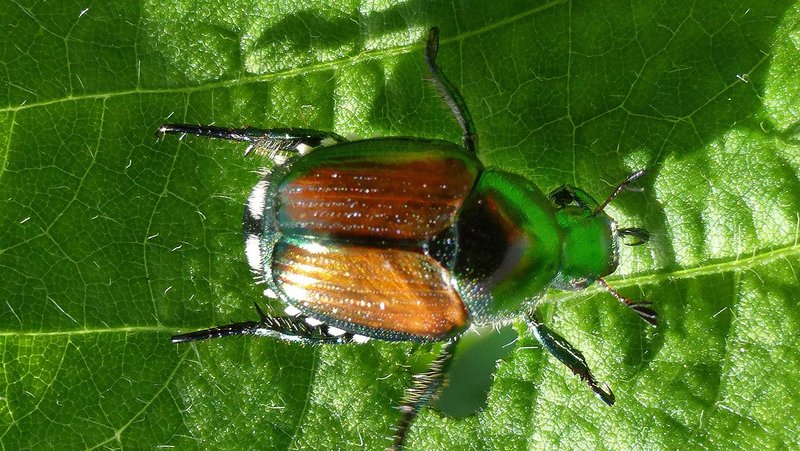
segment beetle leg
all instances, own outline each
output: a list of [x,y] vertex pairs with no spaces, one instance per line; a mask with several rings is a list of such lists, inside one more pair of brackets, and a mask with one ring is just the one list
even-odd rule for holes
[[285,128],[267,129],[245,128],[228,128],[206,125],[168,124],[164,124],[157,130],[161,134],[190,134],[207,137],[245,142],[250,143],[243,154],[247,155],[253,151],[274,160],[279,164],[285,161],[286,157],[293,154],[304,154],[315,147],[326,146],[347,141],[343,137],[331,132],[300,128]]
[[657,326],[658,324],[657,312],[653,309],[649,307],[653,302],[645,300],[641,301],[634,301],[627,297],[623,296],[614,289],[602,278],[598,276],[597,280],[602,286],[620,302],[638,314],[641,319],[653,326]]
[[438,27],[432,27],[429,31],[426,47],[426,62],[431,75],[431,81],[437,91],[443,98],[455,117],[463,132],[462,140],[464,148],[473,154],[477,152],[478,138],[472,119],[465,102],[457,87],[450,82],[436,63],[439,45],[439,31]]
[[575,374],[585,381],[600,399],[609,405],[613,405],[615,401],[614,393],[604,384],[602,388],[591,372],[585,359],[581,352],[575,348],[565,339],[542,323],[537,313],[529,314],[527,316],[528,325],[533,329],[534,335],[546,350],[569,368]]
[[172,343],[182,343],[200,340],[218,338],[234,335],[249,335],[273,337],[288,341],[296,341],[311,344],[342,344],[354,341],[359,342],[365,341],[366,337],[360,336],[331,327],[301,315],[297,316],[271,316],[264,313],[257,304],[255,306],[260,317],[260,321],[249,321],[230,324],[183,334],[175,335],[171,338]]
[[413,385],[406,391],[406,395],[399,409],[403,415],[402,419],[396,426],[392,444],[389,448],[390,451],[399,451],[403,448],[406,434],[410,425],[419,413],[420,409],[436,397],[445,379],[445,375],[452,361],[455,347],[458,342],[458,338],[454,338],[443,345],[438,355],[431,363],[426,371],[413,376]]

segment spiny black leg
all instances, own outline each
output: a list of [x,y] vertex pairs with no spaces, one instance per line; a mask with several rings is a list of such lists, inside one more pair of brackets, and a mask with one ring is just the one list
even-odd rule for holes
[[464,148],[472,153],[476,153],[478,137],[473,124],[472,119],[465,102],[462,96],[456,87],[447,78],[438,66],[436,60],[438,54],[439,40],[439,31],[438,27],[432,27],[429,31],[426,48],[426,62],[431,75],[431,81],[436,89],[443,98],[455,117],[463,131],[463,135],[462,139]]
[[609,405],[613,405],[615,401],[614,393],[604,384],[602,389],[598,382],[594,377],[582,353],[571,345],[568,341],[550,329],[541,322],[536,312],[527,315],[528,324],[532,328],[534,335],[546,350],[564,364],[575,374],[585,381],[600,399]]
[[171,343],[182,343],[201,340],[219,338],[231,335],[255,335],[260,323],[258,322],[249,321],[245,322],[235,323],[230,324],[183,334],[173,335],[171,339]]
[[266,155],[270,158],[274,158],[280,152],[293,153],[302,152],[302,145],[310,148],[347,141],[344,138],[334,133],[310,129],[296,128],[259,129],[251,128],[225,128],[216,126],[179,124],[163,124],[158,131],[161,135],[168,134],[190,134],[207,137],[245,142],[250,143],[245,151],[245,156],[252,151]]
[[445,344],[436,358],[424,373],[414,375],[413,385],[407,391],[403,402],[399,409],[403,415],[402,419],[396,426],[393,445],[388,450],[399,451],[403,448],[406,434],[410,425],[419,413],[420,409],[436,397],[441,387],[452,359],[458,338],[455,338]]
[[270,316],[265,314],[256,303],[256,308],[260,317],[259,321],[241,322],[183,334],[175,335],[171,338],[172,343],[182,343],[200,340],[219,338],[232,335],[250,335],[274,337],[288,341],[297,341],[312,344],[341,344],[351,342],[356,338],[353,334],[330,327],[324,324],[311,325],[307,321],[307,316]]

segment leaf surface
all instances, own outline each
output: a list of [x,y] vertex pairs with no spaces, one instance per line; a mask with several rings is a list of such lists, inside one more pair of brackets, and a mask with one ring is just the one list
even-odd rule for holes
[[462,90],[480,136],[480,157],[485,163],[523,174],[547,191],[567,182],[601,198],[635,169],[648,167],[643,193],[624,193],[607,209],[623,226],[647,227],[653,237],[648,246],[623,249],[620,270],[608,281],[627,296],[654,301],[662,323],[652,330],[597,287],[578,293],[548,293],[547,322],[584,352],[597,377],[612,386],[618,403],[610,409],[534,342],[522,325],[516,349],[500,363],[484,410],[461,420],[426,409],[411,429],[408,449],[649,448],[797,448],[800,435],[800,311],[797,307],[800,212],[800,4],[791,1],[675,2],[515,2],[407,3],[207,1],[196,2],[10,3],[2,12],[0,59],[0,311],[0,442],[6,448],[141,448],[376,449],[384,447],[411,373],[406,363],[429,347],[377,342],[365,346],[306,347],[250,337],[171,346],[170,334],[257,317],[251,302],[262,301],[261,288],[252,283],[241,245],[241,209],[263,161],[242,157],[243,146],[191,137],[158,139],[153,132],[164,122],[270,127],[300,126],[362,137],[401,135],[459,140],[459,129],[424,78],[423,41],[431,24],[442,28],[439,64]]

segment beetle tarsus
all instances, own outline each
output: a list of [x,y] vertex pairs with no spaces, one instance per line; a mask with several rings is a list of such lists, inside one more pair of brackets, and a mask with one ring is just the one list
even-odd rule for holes
[[438,356],[431,363],[425,372],[414,375],[413,385],[406,391],[406,395],[399,409],[403,415],[402,419],[396,426],[392,444],[388,449],[392,451],[398,451],[403,449],[405,438],[408,428],[419,412],[421,408],[435,398],[443,384],[445,376],[453,357],[458,338],[455,338],[444,344]]
[[281,164],[289,156],[305,153],[307,149],[345,142],[344,138],[335,133],[318,130],[292,127],[288,128],[262,129],[252,128],[228,128],[206,125],[176,124],[164,124],[158,128],[158,135],[173,134],[185,135],[189,134],[212,138],[250,143],[244,151],[245,156],[253,152],[263,155]]
[[172,336],[171,342],[176,344],[208,339],[220,338],[233,335],[241,335],[254,334],[259,325],[257,322],[240,322],[222,326]]
[[658,325],[657,315],[656,311],[648,306],[651,305],[651,301],[642,301],[638,302],[632,302],[626,305],[635,312],[645,321],[654,326]]
[[177,124],[164,124],[158,128],[158,134],[162,136],[167,134],[192,135],[221,139],[249,142],[251,139],[248,135],[253,129],[244,129],[226,128],[217,126],[207,125]]
[[594,385],[590,384],[590,386],[598,398],[600,399],[608,405],[613,406],[615,402],[615,396],[609,387],[604,382],[603,386],[605,389],[599,387],[596,383]]
[[614,289],[600,276],[597,280],[606,290],[620,302],[630,309],[637,313],[641,319],[653,326],[657,326],[658,324],[657,312],[653,309],[649,307],[653,302],[645,300],[641,301],[634,301],[627,297],[622,295]]
[[463,97],[456,87],[444,74],[438,66],[436,62],[439,46],[439,28],[434,26],[429,31],[426,47],[426,62],[431,76],[430,80],[449,108],[452,112],[463,132],[462,139],[462,143],[465,149],[473,154],[477,152],[478,142],[478,136],[471,117]]
[[236,335],[249,335],[273,337],[288,341],[301,342],[311,344],[340,344],[349,343],[356,340],[365,338],[340,330],[335,330],[324,324],[319,323],[309,324],[307,317],[302,315],[296,316],[272,316],[265,314],[258,304],[254,303],[259,317],[259,321],[240,322],[173,336],[172,343],[184,343],[194,341],[219,338]]

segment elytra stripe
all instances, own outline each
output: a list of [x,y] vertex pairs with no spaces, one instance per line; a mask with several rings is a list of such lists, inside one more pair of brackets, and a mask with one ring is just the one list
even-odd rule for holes
[[460,158],[426,158],[422,155],[417,159],[399,159],[395,161],[323,161],[324,165],[314,166],[283,181],[279,189],[279,220],[283,229],[306,234],[336,235],[390,239],[407,239],[418,240],[429,239],[452,225],[455,215],[474,184],[476,172]]
[[273,274],[277,274],[275,282],[284,295],[307,314],[339,327],[357,325],[356,331],[351,326],[348,331],[383,338],[389,338],[394,333],[426,340],[437,340],[466,326],[468,315],[461,299],[449,282],[448,272],[432,258],[414,250],[389,249],[334,243],[298,245],[283,241],[277,245],[273,257]]

